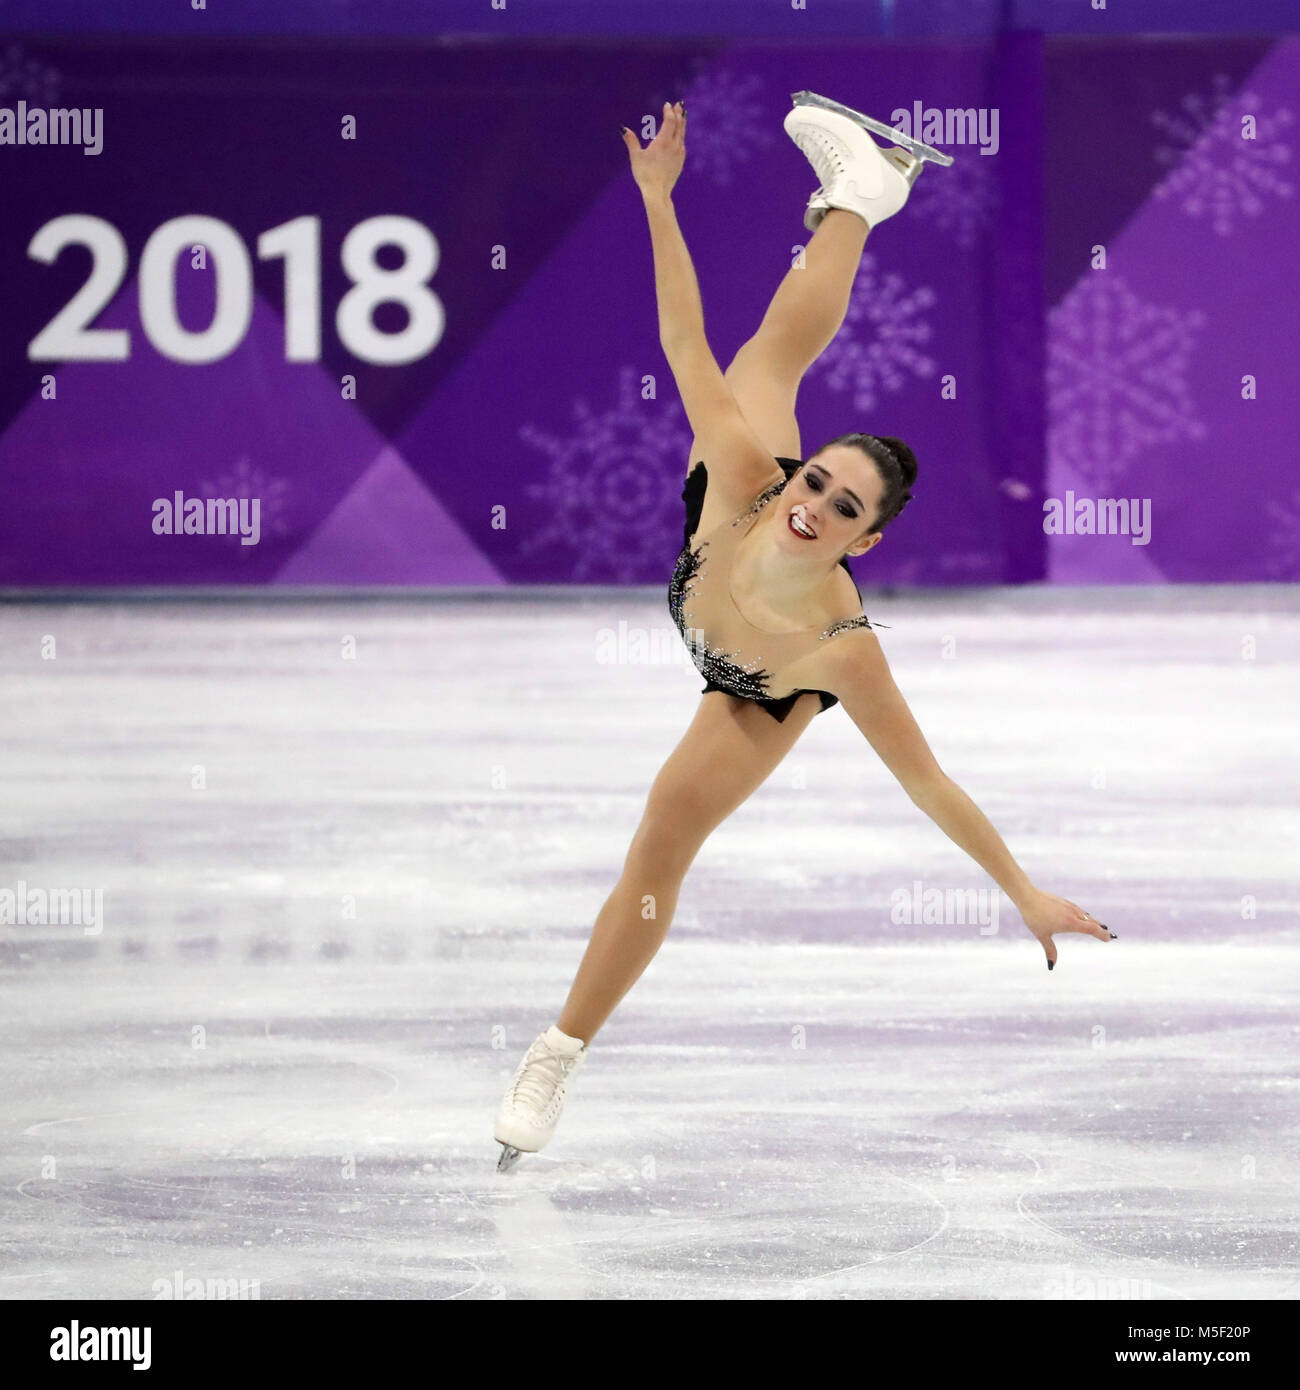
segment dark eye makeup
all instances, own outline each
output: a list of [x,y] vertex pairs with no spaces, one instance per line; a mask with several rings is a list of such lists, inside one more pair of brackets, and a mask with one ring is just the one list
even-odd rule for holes
[[[819,474],[805,471],[805,480],[812,491],[819,493],[825,490],[825,484]],[[858,513],[851,505],[841,500],[837,507],[840,514],[850,519],[856,518]]]

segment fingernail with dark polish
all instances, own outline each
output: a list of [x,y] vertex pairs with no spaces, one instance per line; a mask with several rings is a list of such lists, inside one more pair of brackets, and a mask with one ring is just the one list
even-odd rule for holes
[[1047,963],[1047,967],[1050,972],[1054,969],[1054,962],[1049,960]]
[[1110,931],[1110,939],[1118,939],[1118,935]]

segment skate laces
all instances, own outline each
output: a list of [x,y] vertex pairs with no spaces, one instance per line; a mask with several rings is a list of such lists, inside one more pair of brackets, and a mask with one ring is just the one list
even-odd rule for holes
[[559,1089],[573,1071],[578,1057],[566,1058],[547,1050],[526,1061],[512,1089],[511,1096],[512,1103],[525,1105],[544,1114],[550,1109],[558,1094]]
[[813,165],[824,187],[833,182],[845,169],[843,157],[838,145],[823,131],[817,128],[796,131],[794,141]]

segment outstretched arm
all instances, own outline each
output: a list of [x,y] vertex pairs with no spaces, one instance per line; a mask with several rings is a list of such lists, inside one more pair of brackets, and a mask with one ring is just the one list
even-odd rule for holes
[[671,192],[685,161],[685,114],[665,104],[660,131],[644,150],[633,131],[622,132],[635,178],[643,197],[652,242],[661,345],[671,369],[689,422],[709,466],[710,487],[717,485],[741,506],[782,473],[745,418],[709,346],[696,274],[671,201]]
[[943,772],[895,683],[877,639],[868,629],[843,636],[825,656],[829,675],[826,688],[840,699],[847,713],[912,800],[945,834],[1000,884],[1045,952],[1051,970],[1058,956],[1052,937],[1054,933],[1077,932],[1108,940],[1114,935],[1071,901],[1035,888],[996,830],[964,790]]

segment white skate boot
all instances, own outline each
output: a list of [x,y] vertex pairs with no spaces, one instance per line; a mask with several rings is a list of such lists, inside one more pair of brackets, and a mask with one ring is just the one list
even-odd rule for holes
[[[953,159],[861,113],[810,92],[793,93],[794,108],[785,116],[784,129],[812,164],[822,184],[809,200],[803,223],[814,231],[828,210],[837,208],[857,213],[872,227],[901,210],[926,160],[950,165]],[[883,150],[870,135],[873,129],[896,143]]]
[[579,1039],[570,1037],[553,1025],[535,1039],[516,1070],[514,1078],[501,1103],[495,1124],[494,1137],[504,1147],[498,1163],[498,1172],[506,1172],[517,1162],[521,1152],[539,1152],[552,1138],[562,1110],[569,1084],[587,1056],[586,1045]]

